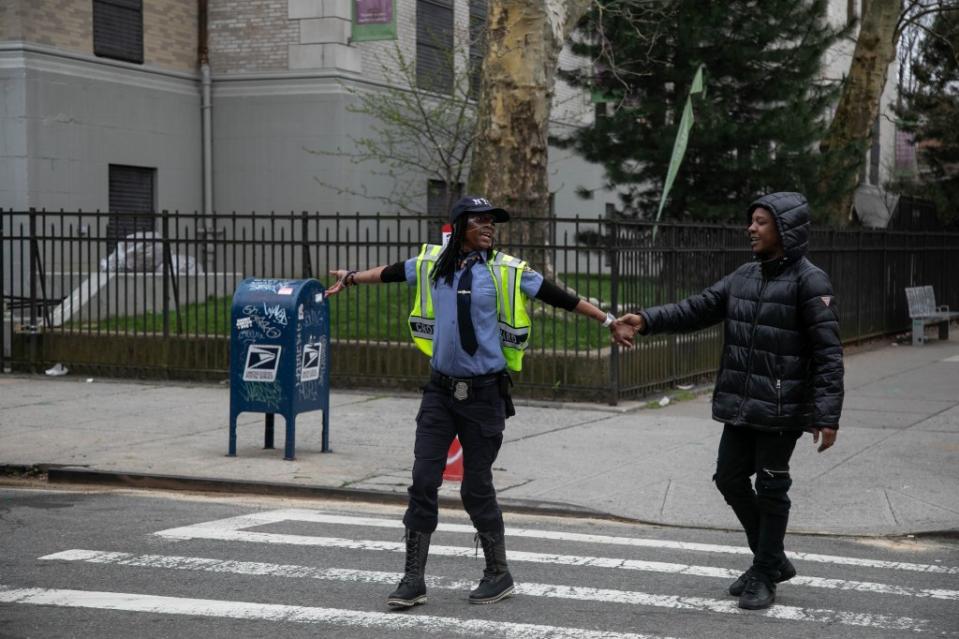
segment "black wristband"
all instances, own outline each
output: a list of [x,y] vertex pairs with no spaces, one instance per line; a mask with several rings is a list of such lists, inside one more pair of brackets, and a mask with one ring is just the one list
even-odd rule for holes
[[573,311],[579,302],[579,298],[561,289],[555,284],[548,280],[544,280],[537,294],[536,298],[550,305],[561,308],[568,311]]
[[355,276],[358,271],[352,270],[347,272],[347,273],[344,277],[344,286],[347,287],[356,286]]
[[381,273],[381,282],[385,283],[394,282],[402,282],[406,281],[405,265],[405,261],[399,261],[384,268]]

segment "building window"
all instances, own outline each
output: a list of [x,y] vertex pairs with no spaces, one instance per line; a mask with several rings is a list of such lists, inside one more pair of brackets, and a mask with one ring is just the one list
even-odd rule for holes
[[95,55],[136,63],[143,63],[143,25],[142,0],[93,0],[93,38]]
[[447,94],[452,94],[454,74],[453,43],[453,11],[452,0],[417,0],[416,66],[417,86],[422,89]]
[[478,98],[480,89],[482,62],[486,52],[487,16],[488,0],[470,0],[469,7],[469,65],[470,91],[469,96],[474,99]]
[[118,240],[138,232],[155,231],[155,179],[156,169],[152,168],[118,165],[109,165],[109,208],[111,215],[108,222],[107,233],[112,245]]

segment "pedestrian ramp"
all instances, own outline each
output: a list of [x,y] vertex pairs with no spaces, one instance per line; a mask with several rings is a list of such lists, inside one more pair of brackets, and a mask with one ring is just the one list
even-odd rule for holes
[[[737,546],[635,536],[619,536],[534,528],[508,528],[509,559],[516,582],[515,598],[493,606],[469,606],[464,599],[476,580],[450,576],[449,566],[459,566],[465,576],[478,577],[480,563],[443,562],[442,558],[475,558],[471,526],[443,523],[437,528],[427,567],[430,604],[407,612],[387,612],[385,598],[402,574],[350,565],[358,557],[374,557],[372,564],[400,568],[405,549],[399,520],[304,509],[283,509],[258,512],[157,531],[154,535],[162,548],[207,549],[209,553],[132,553],[113,549],[71,548],[38,557],[43,564],[98,565],[125,575],[141,570],[190,575],[190,579],[283,579],[297,582],[336,584],[337,590],[356,588],[367,602],[372,588],[383,606],[365,609],[323,604],[324,587],[315,587],[315,605],[179,596],[163,593],[87,590],[71,588],[0,586],[0,604],[87,609],[133,613],[272,622],[356,630],[358,636],[502,637],[506,639],[560,638],[655,639],[728,636],[759,623],[765,637],[959,637],[959,567],[933,562],[798,552],[789,554],[800,574],[780,587],[778,603],[765,611],[745,612],[723,590],[750,560],[750,550]],[[275,549],[290,549],[308,547],[316,562],[294,564],[259,560]],[[568,615],[557,615],[564,623],[554,623],[542,610],[568,611],[572,606],[594,611],[570,624]],[[829,548],[827,539],[816,545]]]

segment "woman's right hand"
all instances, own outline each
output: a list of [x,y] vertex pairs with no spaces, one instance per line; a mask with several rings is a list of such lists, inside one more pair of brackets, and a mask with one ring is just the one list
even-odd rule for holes
[[325,293],[327,297],[334,296],[346,288],[345,279],[349,271],[344,269],[342,270],[332,270],[328,273],[337,277],[336,282],[326,288]]

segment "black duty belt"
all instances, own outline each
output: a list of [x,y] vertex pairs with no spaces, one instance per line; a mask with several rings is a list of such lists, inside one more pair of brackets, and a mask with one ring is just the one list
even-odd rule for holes
[[431,381],[435,384],[450,391],[457,400],[465,400],[470,394],[471,389],[489,386],[499,383],[502,373],[495,373],[486,375],[463,378],[449,377],[432,369],[431,374]]

